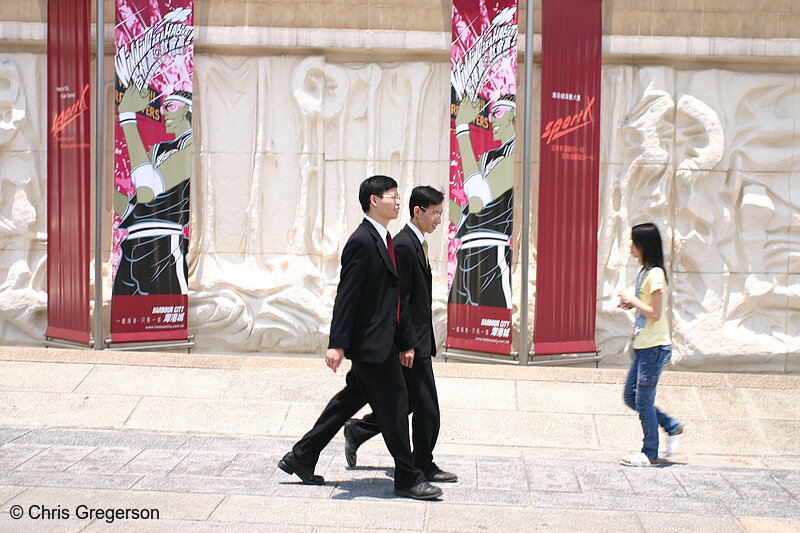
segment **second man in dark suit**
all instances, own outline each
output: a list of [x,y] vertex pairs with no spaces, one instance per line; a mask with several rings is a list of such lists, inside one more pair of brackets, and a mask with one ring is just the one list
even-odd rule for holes
[[314,425],[278,463],[279,468],[289,474],[296,474],[306,484],[323,484],[325,480],[314,472],[320,453],[347,420],[368,402],[387,446],[395,461],[395,491],[398,495],[418,499],[434,499],[442,494],[441,489],[429,484],[420,470],[414,467],[409,438],[408,413],[408,396],[400,360],[405,354],[398,355],[396,336],[400,315],[400,281],[397,270],[395,249],[386,225],[398,216],[400,201],[396,181],[389,177],[377,175],[364,180],[359,187],[359,199],[365,218],[348,240],[342,252],[340,280],[334,304],[326,363],[335,373],[345,356],[352,361],[352,366],[346,377],[346,386],[331,399]]
[[[413,189],[409,203],[411,220],[394,238],[400,283],[401,313],[399,336],[402,363],[409,396],[409,408],[413,413],[412,422],[414,466],[423,471],[427,480],[433,482],[455,482],[458,478],[455,474],[441,470],[433,460],[433,450],[437,441],[440,427],[440,411],[431,358],[437,354],[432,322],[432,277],[425,234],[433,232],[442,221],[444,194],[430,186],[420,186]],[[364,442],[380,432],[374,412],[361,419],[351,419],[345,425],[345,454],[348,465],[354,467],[357,461],[357,449]]]

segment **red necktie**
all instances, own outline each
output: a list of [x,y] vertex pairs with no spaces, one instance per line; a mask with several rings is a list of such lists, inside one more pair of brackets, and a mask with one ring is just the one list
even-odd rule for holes
[[[387,232],[387,240],[386,242],[389,255],[392,262],[397,270],[397,265],[395,251],[391,234]],[[397,304],[397,312],[396,314],[397,322],[399,325],[400,317],[400,302],[398,297]]]

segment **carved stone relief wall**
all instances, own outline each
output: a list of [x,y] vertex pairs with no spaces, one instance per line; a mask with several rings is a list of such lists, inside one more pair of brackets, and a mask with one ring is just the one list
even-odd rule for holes
[[44,56],[29,54],[0,55],[0,342],[11,344],[32,344],[41,342],[46,325],[46,134],[45,61]]
[[[449,81],[447,65],[424,63],[371,64],[329,63],[321,57],[244,57],[200,56],[196,63],[200,127],[201,167],[192,200],[197,230],[193,240],[190,319],[199,348],[239,351],[320,352],[326,347],[330,315],[338,277],[339,254],[347,237],[363,217],[357,199],[358,184],[370,174],[383,173],[396,178],[406,199],[414,186],[427,182],[443,188],[447,182],[446,93],[440,90]],[[435,261],[443,261],[443,236],[437,236]],[[443,315],[445,290],[441,287],[439,315]],[[399,230],[402,222],[394,222],[393,232]]]
[[606,165],[602,190],[598,303],[598,338],[607,357],[607,364],[624,363],[631,317],[615,311],[617,288],[632,284],[637,267],[627,253],[629,226],[650,220],[661,226],[670,283],[669,294],[674,350],[673,364],[679,368],[790,371],[800,371],[800,341],[797,324],[800,317],[800,201],[798,129],[795,117],[800,107],[800,90],[796,74],[761,74],[718,70],[684,71],[661,67],[641,68],[623,66],[604,69],[604,131],[620,132],[604,137]]
[[[449,64],[431,62],[355,63],[327,61],[324,57],[197,55],[195,69],[197,168],[193,182],[189,325],[201,351],[321,353],[326,344],[341,247],[361,218],[356,189],[363,178],[376,172],[397,178],[404,203],[415,185],[448,186]],[[630,225],[651,220],[662,228],[669,279],[670,317],[675,345],[674,365],[679,368],[800,371],[800,153],[795,115],[800,111],[799,76],[727,70],[683,70],[672,67],[619,65],[604,67],[597,338],[607,366],[626,365],[632,316],[617,309],[616,291],[632,284],[637,267],[627,252]],[[45,57],[33,54],[3,54],[0,63],[0,343],[38,344],[46,325],[45,260]],[[437,337],[443,343],[446,317],[446,235],[442,228],[431,240]],[[405,208],[390,230],[398,231],[409,218]]]

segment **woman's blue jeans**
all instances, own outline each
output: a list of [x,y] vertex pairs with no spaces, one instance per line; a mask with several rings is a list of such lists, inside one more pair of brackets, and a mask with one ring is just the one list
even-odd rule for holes
[[659,443],[658,426],[662,427],[671,435],[681,427],[680,423],[659,410],[655,405],[656,388],[663,368],[671,359],[672,345],[662,345],[654,347],[634,350],[635,355],[625,383],[624,400],[627,406],[638,412],[644,434],[642,451],[652,462],[658,458],[658,447]]

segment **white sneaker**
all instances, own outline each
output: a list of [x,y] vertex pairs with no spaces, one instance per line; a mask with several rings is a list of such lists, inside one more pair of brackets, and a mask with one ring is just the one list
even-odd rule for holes
[[652,467],[658,465],[658,461],[650,461],[648,457],[642,452],[639,452],[622,457],[619,461],[621,465],[627,466],[640,467]]
[[668,444],[666,453],[666,457],[670,457],[676,453],[679,444],[683,436],[683,432],[685,427],[685,423],[673,434],[668,436]]

